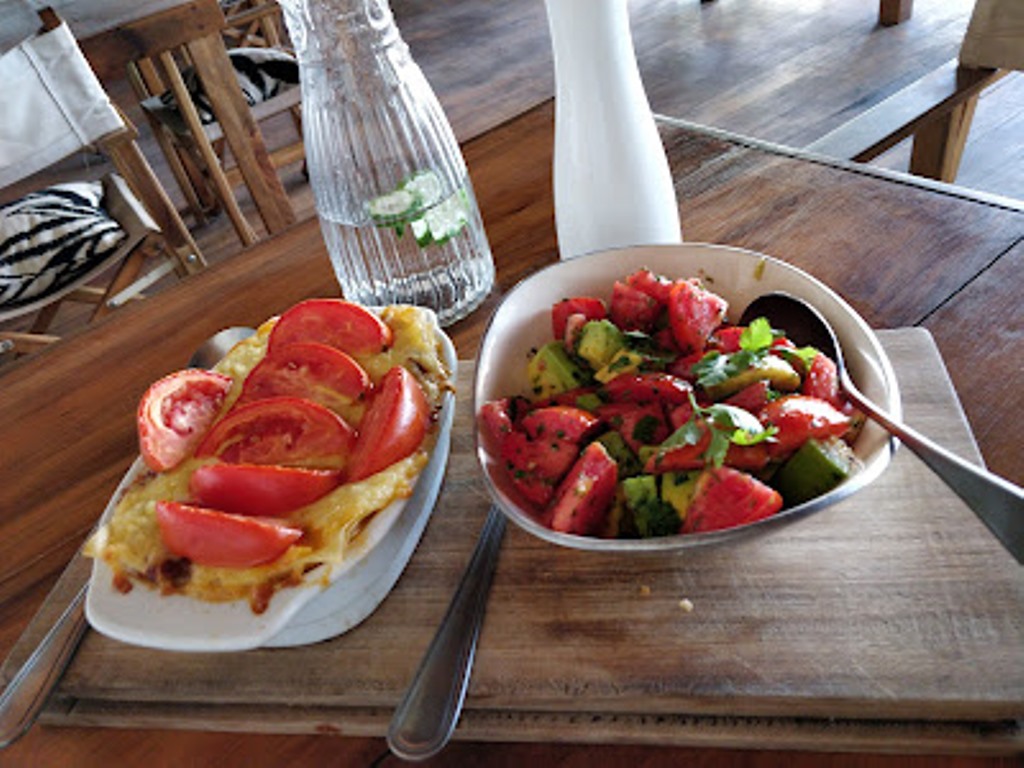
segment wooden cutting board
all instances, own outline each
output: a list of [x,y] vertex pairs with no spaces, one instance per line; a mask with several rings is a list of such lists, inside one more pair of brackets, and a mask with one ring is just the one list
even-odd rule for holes
[[[965,506],[906,449],[874,485],[830,509],[760,538],[721,548],[632,557],[561,550],[511,527],[502,549],[464,714],[455,738],[866,749],[1017,751],[1024,743],[1024,571]],[[469,361],[459,371],[459,405],[446,484],[424,538],[395,590],[369,620],[342,637],[309,647],[228,654],[168,653],[130,647],[89,631],[50,703],[43,719],[58,724],[381,735],[441,619],[475,542],[489,504],[473,455],[471,396],[473,367]],[[896,369],[908,421],[959,454],[978,461],[977,451],[930,334],[917,328],[879,333]],[[76,562],[62,578],[11,655],[5,678],[23,661],[68,599]]]

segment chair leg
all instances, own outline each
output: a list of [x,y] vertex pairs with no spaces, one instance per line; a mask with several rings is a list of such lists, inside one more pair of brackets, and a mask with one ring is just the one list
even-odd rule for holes
[[113,309],[108,303],[109,298],[115,295],[133,282],[141,273],[150,250],[149,237],[142,241],[122,262],[113,278],[108,285],[103,298],[98,304],[91,317],[91,322],[110,313]]
[[946,114],[921,127],[913,138],[909,173],[950,183],[955,181],[961,161],[969,131],[980,94],[975,94]]
[[178,269],[180,274],[189,274],[200,271],[206,266],[206,262],[193,238],[134,140],[134,133],[126,133],[122,136],[104,141],[104,147],[119,172],[152,216],[178,258]]
[[29,330],[30,334],[42,334],[47,331],[55,318],[63,301],[57,300],[45,306],[37,313]]
[[163,52],[159,57],[165,79],[169,84],[183,119],[191,136],[191,140],[216,194],[229,217],[242,243],[247,247],[257,242],[257,235],[239,207],[233,191],[224,175],[219,158],[207,137],[193,103],[172,55],[168,52]]

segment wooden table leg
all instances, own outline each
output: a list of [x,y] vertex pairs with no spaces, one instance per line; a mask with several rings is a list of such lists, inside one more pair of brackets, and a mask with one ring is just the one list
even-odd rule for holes
[[913,0],[880,0],[879,13],[879,23],[884,26],[889,26],[896,25],[909,19],[912,14]]

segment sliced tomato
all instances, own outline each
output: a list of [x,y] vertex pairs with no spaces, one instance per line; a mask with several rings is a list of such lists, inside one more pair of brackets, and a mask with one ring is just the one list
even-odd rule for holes
[[334,347],[312,342],[302,342],[275,346],[253,369],[246,378],[238,404],[278,396],[291,396],[309,399],[333,409],[349,405],[364,396],[371,388],[370,376],[351,356]]
[[552,326],[555,339],[562,340],[565,336],[567,321],[571,315],[581,314],[588,320],[598,320],[607,317],[607,309],[604,301],[598,298],[586,296],[562,299],[552,306]]
[[356,441],[355,431],[336,413],[312,401],[294,397],[274,397],[245,404],[233,409],[208,432],[196,451],[197,457],[218,457],[224,462],[268,465],[340,467],[352,451]]
[[673,285],[668,304],[669,323],[679,348],[686,353],[704,349],[711,335],[723,322],[728,306],[723,298],[705,289],[696,280],[679,280]]
[[818,352],[815,356],[803,381],[801,388],[802,394],[824,400],[839,408],[843,407],[843,400],[840,395],[838,381],[838,370],[835,362],[824,353]]
[[759,419],[767,426],[774,426],[779,430],[768,447],[773,458],[783,458],[791,454],[810,438],[821,439],[842,436],[850,427],[850,417],[823,400],[803,395],[787,395],[767,404],[760,412]]
[[379,353],[390,347],[393,341],[393,334],[390,328],[374,313],[362,306],[339,299],[311,299],[295,305],[282,314],[271,333],[268,343],[271,351],[282,345],[300,342],[314,342],[328,345],[352,355]]
[[156,517],[164,545],[176,556],[186,558],[198,565],[234,568],[248,568],[271,562],[277,559],[303,535],[302,530],[276,521],[230,514],[217,510],[162,500],[156,504]]
[[763,442],[750,445],[729,444],[724,461],[727,466],[751,472],[758,472],[766,467],[771,459],[768,443]]
[[411,455],[424,440],[430,420],[430,409],[420,384],[408,370],[401,366],[395,366],[384,375],[358,427],[358,435],[348,467],[347,477],[350,482],[364,479]]
[[740,338],[746,327],[738,326],[724,326],[717,329],[709,339],[709,347],[725,354],[730,354],[740,350]]
[[173,468],[192,453],[217,416],[233,383],[231,378],[211,371],[196,369],[187,369],[169,375],[152,384],[142,398],[137,411],[137,428],[141,454],[147,466],[154,471],[161,472]]
[[668,413],[670,426],[673,431],[679,428],[691,420],[693,416],[694,412],[693,404],[689,401],[670,409]]
[[659,402],[671,407],[688,403],[693,389],[690,383],[680,378],[666,373],[651,372],[635,374],[620,374],[603,386],[603,393],[609,401],[642,403]]
[[551,437],[579,444],[593,435],[601,427],[601,420],[590,412],[573,406],[558,405],[534,409],[522,418],[521,427],[531,439],[543,439]]
[[649,332],[653,330],[662,312],[663,308],[659,302],[648,294],[621,281],[615,281],[609,309],[609,316],[613,323],[623,330],[639,330],[645,332]]
[[557,531],[585,535],[594,535],[607,528],[607,518],[613,502],[617,482],[618,466],[601,443],[593,442],[587,445],[557,489],[548,514],[550,527]]
[[527,499],[539,508],[545,508],[552,498],[559,482],[569,470],[579,454],[578,445],[555,437],[533,440],[523,431],[513,431],[503,440],[500,449],[500,456],[516,489]]
[[484,431],[499,443],[507,435],[512,432],[513,426],[509,398],[502,398],[484,403],[479,412],[479,418]]
[[667,305],[673,282],[669,278],[656,274],[648,269],[640,269],[625,278],[626,285],[638,290],[653,298],[661,305]]
[[736,406],[756,415],[760,412],[769,401],[769,396],[771,391],[769,382],[763,379],[747,386],[723,401],[727,404]]
[[704,469],[697,481],[692,500],[683,524],[683,533],[693,533],[720,530],[754,522],[774,514],[781,509],[783,502],[781,494],[744,472],[723,465],[723,467]]
[[336,488],[342,477],[339,470],[316,470],[268,465],[216,463],[198,467],[190,477],[189,490],[192,497],[199,505],[235,514],[264,517],[281,516],[312,503]]
[[700,431],[700,435],[696,442],[677,445],[661,449],[647,460],[643,471],[649,474],[660,474],[668,472],[688,471],[703,468],[705,464],[704,454],[711,442],[711,431],[703,421],[697,421]]
[[693,374],[693,366],[701,360],[705,353],[702,348],[684,355],[681,355],[671,362],[667,368],[667,372],[691,383],[695,382],[697,377]]
[[659,403],[634,404],[633,403],[608,403],[599,407],[596,412],[607,424],[620,433],[634,453],[638,453],[642,446],[659,444],[669,436],[670,430],[663,409]]

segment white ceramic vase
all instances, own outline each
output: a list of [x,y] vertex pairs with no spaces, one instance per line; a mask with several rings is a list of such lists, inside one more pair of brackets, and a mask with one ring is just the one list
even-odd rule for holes
[[682,239],[678,205],[666,156],[640,77],[630,31],[627,0],[545,0],[554,57],[556,92],[555,142],[553,175],[556,223],[560,255],[563,260],[594,251],[625,246],[680,243]]

